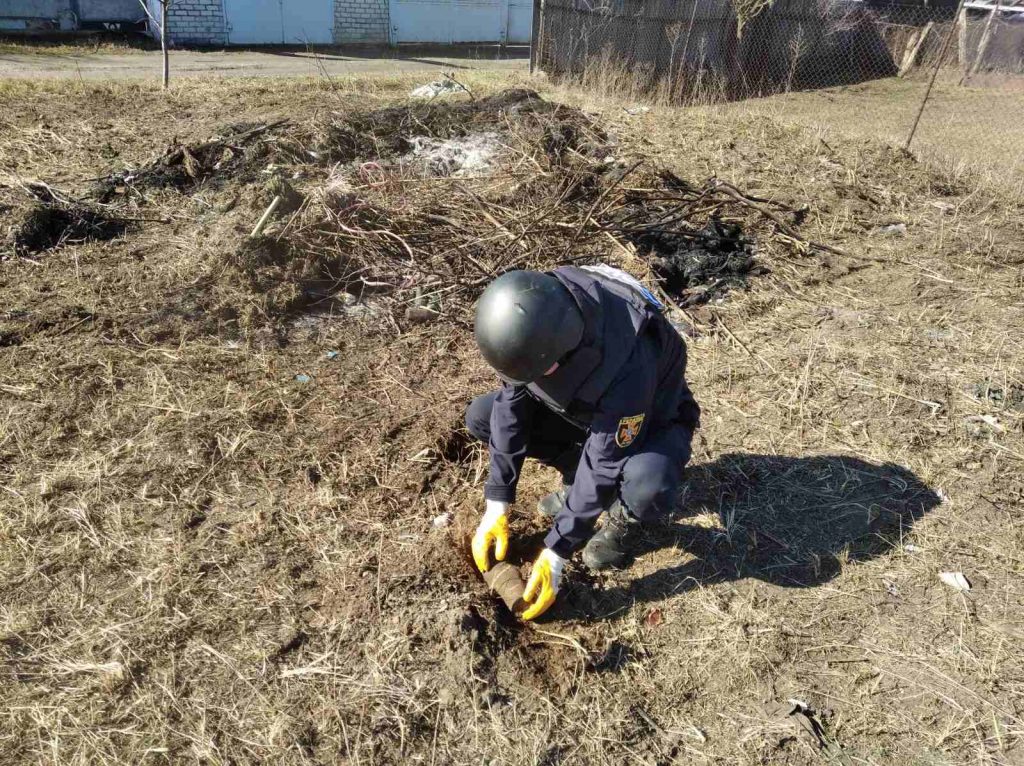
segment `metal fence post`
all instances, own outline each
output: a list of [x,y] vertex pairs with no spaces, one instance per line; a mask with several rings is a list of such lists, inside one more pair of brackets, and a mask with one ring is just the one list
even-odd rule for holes
[[906,142],[903,149],[908,152],[917,129],[938,74],[957,26],[956,21],[963,10],[965,0],[959,0],[958,5],[948,32],[936,61],[934,69]]
[[542,5],[541,0],[533,0],[533,7],[532,24],[530,46],[529,73],[534,74],[537,65],[537,61],[539,50],[539,39],[541,24],[540,25],[541,9]]

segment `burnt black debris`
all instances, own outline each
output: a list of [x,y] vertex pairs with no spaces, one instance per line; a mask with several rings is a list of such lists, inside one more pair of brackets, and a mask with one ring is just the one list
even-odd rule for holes
[[12,228],[10,242],[16,253],[27,254],[43,252],[68,244],[99,240],[109,240],[123,233],[127,227],[126,222],[83,206],[51,203],[37,203],[30,207]]
[[972,387],[970,393],[977,399],[986,401],[996,408],[1005,408],[1024,412],[1024,386],[1012,383],[1007,387],[1002,387],[987,380]]
[[704,227],[691,231],[658,228],[657,224],[628,231],[627,236],[637,248],[639,253],[649,259],[664,289],[671,295],[677,296],[682,307],[705,303],[724,296],[731,290],[744,288],[750,278],[766,273],[767,269],[756,262],[754,241],[746,236],[739,225],[712,219]]
[[249,182],[256,179],[265,166],[272,151],[269,138],[289,123],[283,120],[268,124],[238,123],[226,126],[219,135],[199,144],[173,146],[141,168],[118,171],[96,180],[88,195],[100,203],[139,198],[145,200],[141,190],[170,189],[187,194],[214,180],[222,184],[227,180]]

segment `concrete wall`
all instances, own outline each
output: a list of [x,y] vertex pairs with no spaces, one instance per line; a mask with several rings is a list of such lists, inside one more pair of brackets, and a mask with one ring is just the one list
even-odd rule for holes
[[334,43],[387,43],[389,26],[389,0],[335,0],[334,13]]

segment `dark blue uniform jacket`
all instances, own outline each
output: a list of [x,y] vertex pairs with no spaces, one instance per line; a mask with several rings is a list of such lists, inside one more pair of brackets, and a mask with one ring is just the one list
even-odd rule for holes
[[530,431],[529,414],[533,407],[530,399],[538,400],[586,432],[584,447],[564,511],[557,518],[544,543],[561,556],[568,556],[587,542],[602,511],[612,505],[623,466],[628,457],[643,450],[645,438],[663,428],[679,423],[693,431],[698,425],[700,411],[685,380],[686,344],[664,316],[638,291],[601,275],[577,267],[562,267],[551,272],[571,293],[583,313],[585,327],[582,343],[554,373],[526,386],[503,385],[495,401],[490,419],[490,473],[485,488],[485,498],[513,503]]

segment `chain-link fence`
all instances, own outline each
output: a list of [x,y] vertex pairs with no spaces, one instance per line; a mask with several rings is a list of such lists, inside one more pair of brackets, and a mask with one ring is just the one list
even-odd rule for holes
[[537,65],[554,76],[576,79],[585,85],[683,104],[753,103],[777,107],[787,118],[880,138],[1016,180],[1024,177],[1024,1],[964,0],[955,5],[902,5],[844,0],[544,0],[535,52]]

